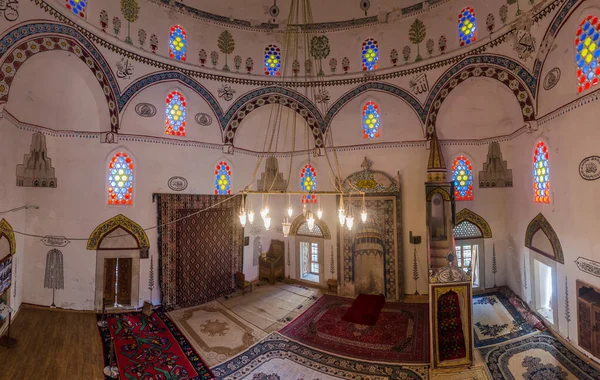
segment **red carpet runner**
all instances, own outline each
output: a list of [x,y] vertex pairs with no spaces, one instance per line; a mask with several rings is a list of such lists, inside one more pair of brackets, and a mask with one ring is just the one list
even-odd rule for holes
[[315,348],[345,356],[366,360],[401,363],[429,363],[429,345],[428,304],[394,303],[386,303],[383,308],[375,325],[369,326],[343,321],[342,317],[347,313],[353,303],[352,299],[329,295],[325,295],[310,308],[287,326],[282,329],[280,333],[292,339]]
[[364,294],[360,294],[354,301],[351,307],[342,318],[343,321],[359,324],[374,326],[385,303],[385,297],[382,295]]
[[108,317],[108,328],[100,328],[104,345],[105,363],[110,350],[110,335],[114,340],[115,353],[121,380],[146,379],[187,379],[191,380],[214,379],[213,374],[177,328],[162,311],[156,311],[149,317],[136,313],[115,314]]

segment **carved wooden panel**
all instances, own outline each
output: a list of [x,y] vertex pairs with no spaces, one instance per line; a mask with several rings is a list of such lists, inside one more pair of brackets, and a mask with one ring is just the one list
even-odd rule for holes
[[119,258],[118,261],[118,280],[117,301],[119,304],[126,305],[130,305],[131,303],[132,262],[132,258]]
[[104,260],[104,288],[103,297],[105,304],[110,304],[114,303],[115,295],[116,268],[116,258],[110,258]]
[[596,357],[600,357],[600,306],[595,304],[592,308],[593,320],[593,324],[592,328],[594,345],[593,346],[592,352]]
[[591,314],[591,307],[587,302],[580,299],[578,302],[578,341],[580,346],[588,351],[592,352],[592,343]]

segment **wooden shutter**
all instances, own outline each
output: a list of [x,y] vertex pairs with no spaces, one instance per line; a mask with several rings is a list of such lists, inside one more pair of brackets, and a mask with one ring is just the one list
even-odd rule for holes
[[126,305],[131,305],[131,291],[132,269],[132,258],[118,258],[118,280],[117,301],[119,304]]
[[590,352],[592,352],[592,311],[591,304],[581,299],[578,299],[578,342],[581,347]]
[[116,268],[116,258],[104,259],[104,282],[103,303],[109,305],[114,303],[115,295]]

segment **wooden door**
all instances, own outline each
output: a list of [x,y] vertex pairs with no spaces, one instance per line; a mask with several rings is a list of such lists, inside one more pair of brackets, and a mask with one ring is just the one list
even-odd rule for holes
[[594,344],[591,351],[594,356],[600,357],[600,305],[592,304],[592,331],[594,336],[593,340]]
[[109,258],[104,260],[104,289],[103,296],[104,304],[110,304],[114,303],[115,297],[116,268],[117,259],[113,258]]
[[592,345],[592,305],[584,300],[578,298],[578,342],[581,347],[588,351],[593,353]]
[[118,284],[117,297],[117,303],[124,305],[130,305],[131,303],[132,262],[132,258],[118,258],[118,275],[117,280]]

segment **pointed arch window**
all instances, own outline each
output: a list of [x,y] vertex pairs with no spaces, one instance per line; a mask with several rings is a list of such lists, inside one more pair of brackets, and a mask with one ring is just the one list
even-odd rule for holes
[[473,7],[465,7],[461,12],[458,17],[459,21],[458,27],[458,31],[460,42],[460,46],[464,46],[476,41],[477,32],[476,23],[475,13]]
[[472,165],[469,159],[461,155],[455,159],[452,167],[453,173],[452,178],[454,186],[454,197],[456,201],[468,201],[473,200],[473,188]]
[[379,52],[378,43],[374,38],[368,38],[363,42],[362,47],[362,52],[361,54],[363,71],[369,71],[378,69]]
[[550,202],[549,155],[548,149],[544,142],[538,141],[533,157],[534,170],[533,168],[534,184],[534,202],[537,203],[551,203]]
[[578,83],[578,93],[597,85],[600,77],[600,25],[598,17],[590,15],[581,22],[577,31],[575,42],[577,71]]
[[184,97],[179,90],[174,90],[166,97],[166,125],[165,134],[170,135],[185,136],[186,116],[187,103]]
[[225,161],[221,161],[216,165],[215,176],[215,195],[227,195],[231,194],[231,168],[229,164]]
[[264,62],[264,74],[272,76],[280,76],[281,58],[281,53],[280,48],[273,44],[272,44],[265,47]]
[[126,152],[117,152],[110,160],[108,166],[108,205],[125,205],[129,206],[133,204],[133,191],[134,169],[134,163],[131,157]]
[[66,8],[70,10],[75,14],[85,19],[86,17],[86,12],[88,0],[66,0]]
[[380,109],[378,105],[373,101],[368,101],[363,107],[362,115],[363,133],[363,137],[366,139],[371,139],[380,137]]
[[169,49],[170,57],[177,60],[182,61],[186,61],[187,51],[187,34],[183,27],[179,25],[171,26],[170,33],[170,38]]
[[306,164],[302,169],[300,175],[301,179],[300,183],[302,191],[308,192],[310,194],[304,194],[302,199],[302,203],[317,203],[317,196],[310,193],[316,191],[317,185],[317,173],[314,167],[310,164]]

